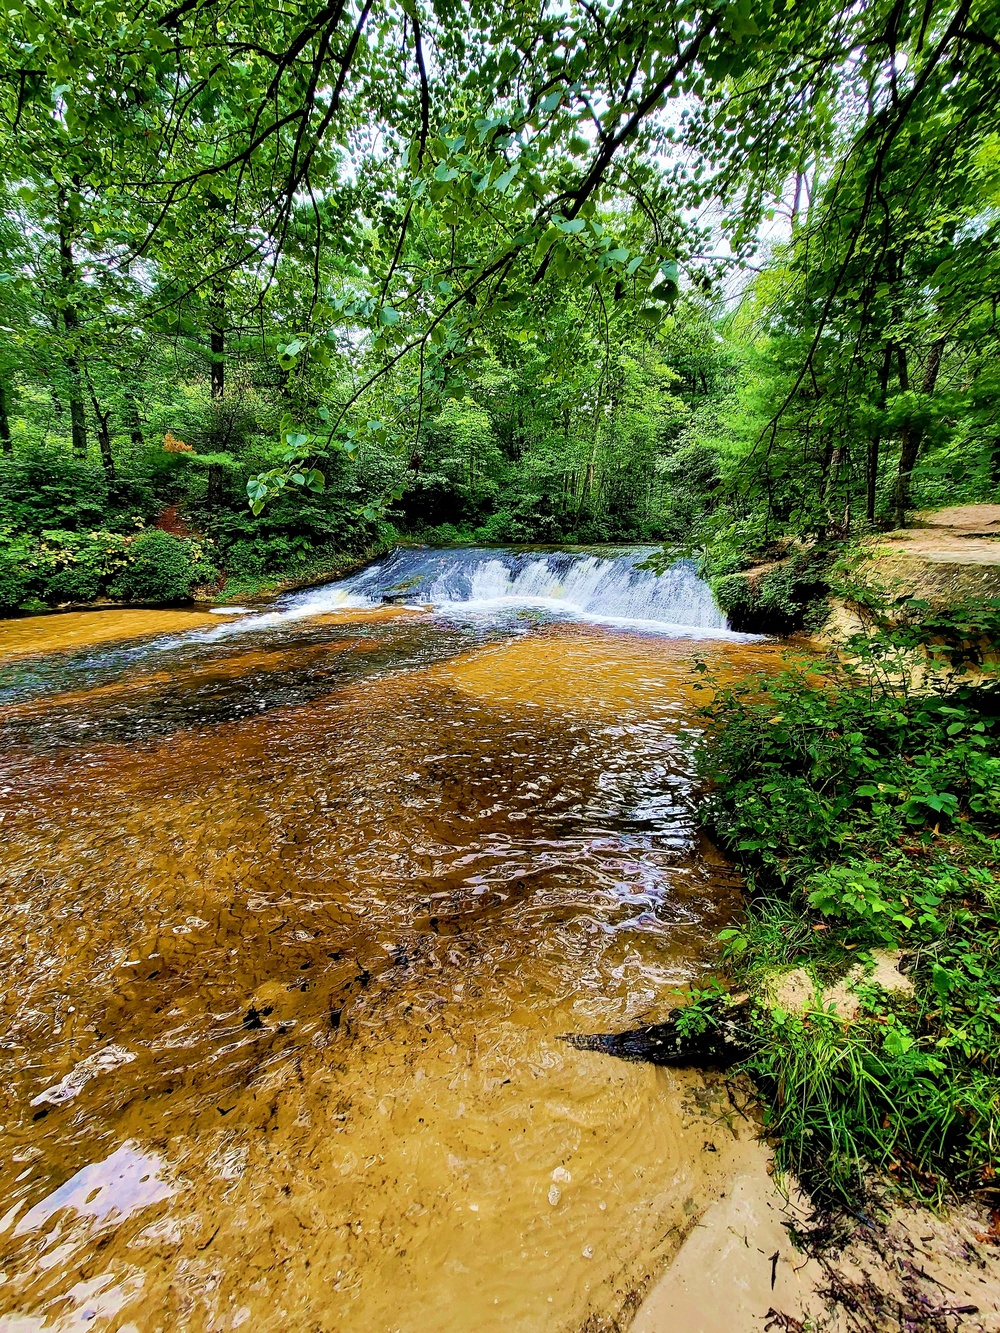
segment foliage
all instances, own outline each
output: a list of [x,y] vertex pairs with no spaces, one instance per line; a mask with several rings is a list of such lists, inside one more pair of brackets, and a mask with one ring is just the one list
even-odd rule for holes
[[123,563],[109,589],[113,597],[133,601],[179,601],[188,597],[194,583],[214,581],[218,572],[205,558],[203,549],[200,544],[155,529],[143,533],[131,542],[127,560]]
[[98,529],[86,533],[47,529],[35,537],[0,528],[0,610],[33,609],[48,603],[88,602],[105,598],[159,602],[189,599],[194,584],[216,580],[219,571],[210,563],[203,544],[153,529],[127,535]]
[[[793,659],[777,676],[717,688],[705,711],[711,730],[699,759],[711,788],[704,816],[748,870],[756,895],[744,924],[723,933],[736,972],[761,995],[756,1012],[764,1040],[750,1065],[769,1099],[769,1123],[781,1138],[783,1158],[820,1187],[849,1195],[863,1188],[866,1170],[877,1166],[932,1191],[945,1179],[971,1184],[991,1176],[1000,1150],[1000,891],[993,854],[1000,824],[1000,695],[994,676],[969,671],[980,649],[968,630],[988,619],[983,607],[939,613],[931,626],[888,626],[853,641],[846,659]],[[869,957],[873,948],[903,949],[911,961],[912,995],[861,987],[861,1014],[852,1022],[816,1007],[803,1015],[788,1014],[765,998],[774,978],[790,966],[805,967],[820,987]],[[925,653],[946,647],[950,672],[929,689]],[[991,608],[994,634],[1000,607]]]
[[[238,486],[256,511],[287,494],[322,495],[338,465],[378,455],[383,486],[344,488],[368,524],[402,501],[403,527],[486,526],[513,482],[518,502],[495,528],[525,536],[533,502],[549,535],[662,537],[676,543],[746,521],[774,532],[822,533],[904,514],[912,495],[938,499],[960,477],[970,499],[996,487],[995,267],[1000,91],[997,14],[984,0],[848,5],[845,0],[599,5],[550,12],[525,3],[270,10],[234,3],[221,23],[211,3],[141,7],[86,0],[67,27],[60,12],[15,5],[0,21],[0,42],[11,77],[0,84],[0,323],[0,447],[57,436],[81,460],[95,450],[110,487],[139,460],[161,488],[183,477],[211,510]],[[735,313],[716,301],[725,269],[759,251],[759,227],[779,213],[790,230]]]
[[[721,574],[710,580],[717,604],[727,614],[733,629],[757,632],[785,633],[814,626],[827,615],[826,595],[829,590],[829,552],[821,547],[797,551],[765,564],[755,571]],[[727,564],[724,549],[713,553],[708,562],[709,570],[714,563]]]
[[27,444],[0,461],[0,523],[14,527],[23,532],[37,534],[46,529],[66,531],[102,527],[134,529],[136,519],[148,517],[150,505],[141,474],[135,477],[130,494],[122,495],[120,487],[111,494],[104,471],[92,460],[76,458],[55,444]]

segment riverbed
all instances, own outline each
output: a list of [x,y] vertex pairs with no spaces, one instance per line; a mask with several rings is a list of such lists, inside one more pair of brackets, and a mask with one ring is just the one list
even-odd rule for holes
[[41,642],[18,621],[0,623],[0,948],[4,960],[0,1188],[0,1326],[13,1330],[334,1330],[346,1333],[579,1333],[626,1328],[645,1291],[725,1177],[743,1135],[721,1079],[624,1063],[566,1045],[561,1036],[656,1021],[717,961],[716,933],[739,908],[739,883],[697,826],[690,744],[699,727],[696,657],[721,674],[742,675],[774,662],[777,645],[731,634],[688,565],[657,575],[639,568],[644,553],[408,553],[344,582],[245,615],[115,611],[48,617]]

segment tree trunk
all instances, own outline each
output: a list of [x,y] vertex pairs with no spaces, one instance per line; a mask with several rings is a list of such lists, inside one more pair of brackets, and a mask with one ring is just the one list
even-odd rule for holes
[[829,463],[826,474],[823,495],[829,513],[830,505],[843,459],[845,446],[841,443],[837,443],[831,448]]
[[69,400],[72,446],[74,455],[85,458],[87,451],[87,430],[81,378],[78,342],[79,317],[73,296],[77,280],[73,250],[71,223],[66,207],[64,191],[60,188],[57,195],[60,264],[64,304],[62,313],[66,344],[64,361],[69,381]]
[[820,469],[820,495],[825,498],[829,490],[829,478],[835,455],[835,448],[832,437],[826,436],[823,449],[823,454]]
[[12,454],[12,444],[8,414],[6,383],[0,376],[0,451],[6,455]]
[[[896,490],[896,524],[901,527],[905,524],[907,511],[909,507],[912,473],[918,458],[923,432],[919,423],[908,420],[904,426],[901,437],[901,448]],[[920,392],[926,397],[933,393],[945,345],[945,337],[935,341],[930,350]],[[909,384],[904,350],[899,348],[900,387],[906,392]]]
[[[222,403],[225,391],[225,356],[226,350],[225,327],[225,290],[222,284],[213,284],[212,300],[209,308],[211,364],[210,373],[210,395],[213,402]],[[208,471],[206,502],[210,509],[219,508],[222,492],[222,468],[217,464],[210,464]],[[213,443],[213,448],[219,448],[219,443],[216,439]]]
[[790,216],[790,224],[793,229],[797,226],[804,181],[804,173],[801,171],[796,171],[795,186],[793,199]]
[[92,381],[88,374],[87,379],[91,402],[97,427],[97,433],[102,463],[109,484],[113,484],[116,479],[116,469],[111,445],[110,424],[110,411],[102,411],[96,395]]
[[224,397],[225,383],[225,289],[217,283],[213,288],[211,303],[209,307],[211,368],[211,399],[220,400]]
[[125,423],[130,435],[132,442],[137,448],[142,449],[145,444],[137,402],[131,391],[125,393],[124,400],[124,410]]
[[114,459],[112,451],[109,427],[109,420],[107,416],[97,416],[97,433],[103,467],[108,481],[112,484],[116,479],[116,472]]
[[[870,440],[867,453],[866,474],[866,517],[870,525],[874,526],[881,438],[880,432]],[[884,411],[886,402],[894,349],[891,341],[886,345],[879,377],[879,394],[876,406],[880,412]]]

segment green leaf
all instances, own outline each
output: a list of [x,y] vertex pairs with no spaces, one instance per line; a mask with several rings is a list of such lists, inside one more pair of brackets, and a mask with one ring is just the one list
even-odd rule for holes
[[516,177],[519,169],[519,163],[516,163],[494,181],[493,188],[498,194],[503,194]]

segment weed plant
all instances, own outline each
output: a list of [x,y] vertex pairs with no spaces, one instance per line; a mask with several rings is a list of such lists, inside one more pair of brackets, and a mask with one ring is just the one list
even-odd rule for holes
[[[950,1186],[991,1190],[1000,1152],[1000,889],[996,857],[1000,812],[1000,685],[989,655],[1000,639],[1000,602],[936,613],[909,602],[834,657],[788,659],[782,671],[768,678],[714,688],[698,762],[710,788],[703,815],[746,872],[752,899],[743,925],[723,932],[726,954],[740,984],[750,989],[761,1042],[749,1065],[766,1099],[768,1126],[778,1139],[780,1160],[821,1191],[847,1198],[862,1192],[874,1169],[931,1194]],[[821,993],[860,963],[864,972],[878,949],[900,950],[913,990],[887,992],[862,980],[857,986],[858,1014],[845,1017]],[[817,998],[804,1012],[774,1002],[779,975],[793,968],[807,971]]]

